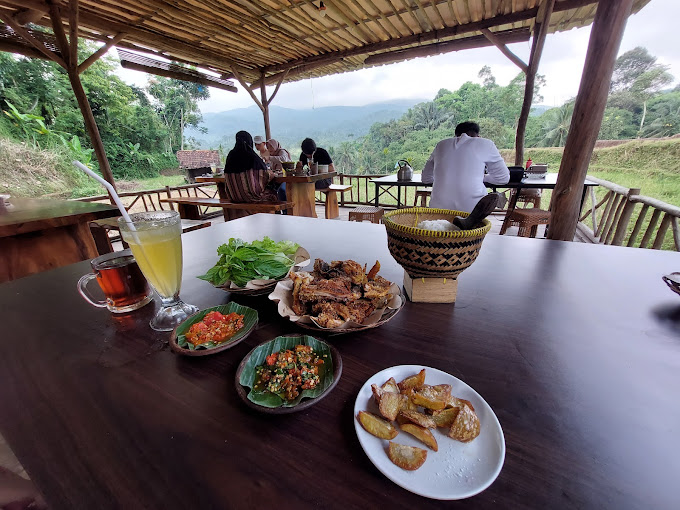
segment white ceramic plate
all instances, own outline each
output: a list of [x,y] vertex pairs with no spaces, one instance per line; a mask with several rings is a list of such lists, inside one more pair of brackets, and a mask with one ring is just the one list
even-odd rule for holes
[[[455,377],[437,369],[415,365],[402,365],[385,369],[368,379],[358,393],[354,410],[354,425],[361,445],[369,458],[380,471],[396,484],[418,495],[441,500],[455,500],[474,496],[489,487],[499,474],[505,459],[505,441],[499,421],[490,406],[475,390]],[[371,384],[381,385],[392,376],[398,382],[407,377],[418,373],[422,368],[426,369],[426,385],[451,384],[453,395],[471,401],[482,425],[480,435],[469,443],[458,442],[446,436],[445,429],[432,430],[439,447],[438,453],[430,450],[411,435],[401,431],[392,441],[401,444],[428,449],[427,461],[417,471],[406,471],[393,464],[387,454],[388,441],[375,437],[364,430],[356,417],[359,411],[368,411],[380,415],[372,395]]]

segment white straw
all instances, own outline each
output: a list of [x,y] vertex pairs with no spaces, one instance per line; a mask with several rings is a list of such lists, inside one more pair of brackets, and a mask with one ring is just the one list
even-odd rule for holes
[[132,221],[120,199],[112,185],[107,181],[80,162],[75,160],[71,163],[99,182],[108,190],[116,205],[119,209],[129,228],[133,232],[137,231]]
[[153,266],[151,265],[145,252],[141,249],[141,243],[138,237],[136,228],[115,190],[111,184],[79,161],[73,160],[72,164],[83,171],[88,175],[102,184],[109,192],[120,211],[129,229],[135,244],[137,244],[140,248],[138,255],[142,256],[145,259],[148,270],[150,270],[155,281],[159,281],[154,272]]

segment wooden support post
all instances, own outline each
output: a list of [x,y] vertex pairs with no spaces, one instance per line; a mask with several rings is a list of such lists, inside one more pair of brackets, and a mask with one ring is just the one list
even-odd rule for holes
[[267,140],[271,139],[271,134],[269,114],[269,102],[266,95],[266,87],[264,83],[265,76],[262,72],[261,77],[262,86],[260,88],[262,108],[265,132],[265,139]]
[[516,134],[515,151],[515,165],[519,166],[523,166],[524,160],[524,147],[526,127],[528,120],[533,99],[535,83],[535,77],[538,69],[543,48],[555,2],[555,0],[548,0],[539,8],[534,29],[534,37],[531,50],[529,62],[526,72],[525,87],[523,103],[518,122]]
[[[115,187],[115,182],[105,151],[98,128],[88,101],[78,73],[77,50],[77,27],[71,27],[71,36],[75,39],[71,42],[67,41],[58,5],[54,0],[50,0],[48,4],[50,17],[58,46],[66,65],[65,66],[70,82],[83,117],[85,126],[92,143],[103,177]],[[78,0],[71,0],[70,8],[72,13],[71,20],[77,19],[77,6]]]
[[548,238],[552,239],[572,241],[578,221],[581,195],[589,164],[601,124],[609,92],[611,78],[627,19],[631,11],[633,0],[601,0],[598,5],[593,24],[582,77],[555,189],[552,195],[551,205],[552,215]]

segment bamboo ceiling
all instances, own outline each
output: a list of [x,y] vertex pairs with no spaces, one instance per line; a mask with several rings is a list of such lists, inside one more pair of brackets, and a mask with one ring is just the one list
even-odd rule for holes
[[[216,72],[224,78],[233,78],[235,72],[250,83],[260,80],[264,74],[267,83],[274,83],[285,74],[284,82],[344,72],[436,53],[490,45],[482,30],[489,28],[500,44],[528,40],[541,6],[547,0],[325,0],[325,17],[319,9],[320,0],[302,0],[79,0],[79,27],[81,36],[102,41],[123,34],[115,46],[153,54]],[[549,33],[592,24],[597,4],[597,0],[557,0],[550,20]],[[51,27],[47,3],[43,0],[0,0],[0,18],[9,15],[18,20]],[[63,20],[68,21],[69,0],[51,0],[60,7]],[[640,11],[650,0],[635,0],[633,12]]]

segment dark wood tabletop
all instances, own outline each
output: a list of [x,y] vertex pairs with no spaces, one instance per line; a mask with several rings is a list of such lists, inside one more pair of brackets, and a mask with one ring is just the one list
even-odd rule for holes
[[[290,239],[298,242],[314,256],[330,260],[351,258],[370,265],[379,258],[383,276],[400,283],[404,273],[388,253],[383,225],[271,215],[256,215],[182,235],[185,259],[182,298],[202,308],[233,301],[258,309],[260,324],[247,340],[222,353],[195,359],[172,354],[165,335],[148,329],[153,305],[121,317],[90,306],[76,293],[76,280],[90,269],[87,261],[0,285],[3,333],[0,338],[0,430],[53,509],[132,508],[495,508],[677,508],[680,465],[680,299],[665,286],[660,276],[679,269],[678,253],[488,235],[476,262],[460,276],[456,305],[407,303],[401,313],[382,327],[329,339],[344,359],[342,378],[330,395],[306,411],[277,417],[256,412],[241,402],[234,388],[234,375],[242,358],[256,345],[284,333],[303,331],[278,316],[274,303],[262,297],[231,296],[196,278],[216,262],[215,248],[230,237]],[[507,451],[501,475],[487,490],[468,500],[445,503],[416,496],[386,479],[365,455],[355,434],[353,408],[357,393],[367,379],[385,367],[415,363],[443,370],[472,386],[493,408],[503,429]]]
[[108,204],[71,200],[41,199],[10,197],[11,208],[0,213],[0,237],[10,236],[47,229],[119,215],[118,209]]
[[278,183],[310,183],[318,181],[324,179],[329,179],[335,177],[337,174],[337,172],[326,172],[312,175],[303,175],[295,176],[291,175],[279,176],[275,177],[273,180]]

